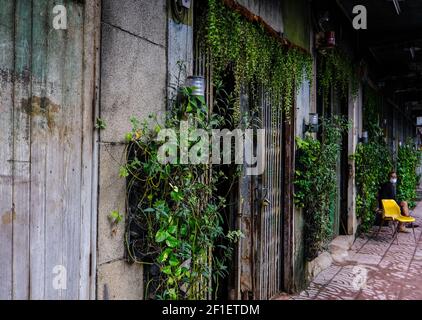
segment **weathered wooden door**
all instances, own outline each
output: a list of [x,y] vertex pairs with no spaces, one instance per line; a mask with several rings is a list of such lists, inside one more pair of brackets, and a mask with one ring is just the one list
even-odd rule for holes
[[[98,1],[65,0],[61,1],[43,0],[0,0],[0,299],[86,299],[93,295],[93,285],[90,256],[94,245],[96,220],[92,194],[96,193],[93,185],[94,169],[94,141],[93,114],[95,90],[96,42]],[[53,19],[64,10],[52,10],[59,4],[66,8],[67,28],[58,30],[53,27]]]

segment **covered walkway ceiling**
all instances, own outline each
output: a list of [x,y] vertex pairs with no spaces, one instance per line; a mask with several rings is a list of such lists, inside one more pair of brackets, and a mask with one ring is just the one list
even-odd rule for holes
[[422,116],[422,0],[416,0],[337,0],[338,4],[347,15],[351,22],[354,16],[352,8],[356,5],[363,5],[367,8],[368,16],[368,29],[358,31],[359,43],[362,52],[370,63],[371,77],[398,105],[411,111],[413,116]]

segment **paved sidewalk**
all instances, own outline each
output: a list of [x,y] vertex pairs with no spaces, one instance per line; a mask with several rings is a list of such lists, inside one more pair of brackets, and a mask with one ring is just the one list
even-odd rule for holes
[[289,298],[296,300],[322,300],[381,299],[396,299],[405,300],[422,299],[422,202],[419,202],[411,215],[415,217],[420,227],[415,229],[417,242],[415,243],[413,232],[406,234],[401,233],[398,235],[399,245],[396,241],[392,242],[392,232],[390,228],[384,226],[376,239],[370,239],[367,235],[357,238],[349,252],[349,256],[345,262],[340,264],[335,263],[318,275],[305,291]]

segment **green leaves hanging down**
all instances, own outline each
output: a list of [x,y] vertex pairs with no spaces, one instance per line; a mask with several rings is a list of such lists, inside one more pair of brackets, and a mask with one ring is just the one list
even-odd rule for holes
[[274,103],[275,107],[283,106],[284,111],[289,115],[295,94],[305,80],[312,81],[312,59],[311,55],[295,48],[288,48],[284,46],[276,39],[267,33],[261,25],[249,22],[238,13],[226,8],[221,0],[208,0],[209,8],[206,28],[206,45],[211,51],[214,75],[218,79],[224,77],[225,73],[229,69],[233,71],[235,76],[235,85],[237,98],[239,98],[241,85],[249,85],[254,91],[261,85],[268,89]]
[[381,96],[376,93],[376,91],[367,85],[364,88],[365,99],[363,107],[363,124],[364,128],[368,131],[368,134],[372,141],[379,141],[383,138],[384,134],[383,130],[380,126],[380,117],[382,113],[381,106],[382,108],[382,101]]
[[330,219],[330,205],[332,197],[336,195],[337,190],[336,177],[336,170],[337,162],[341,149],[341,140],[342,134],[348,130],[349,124],[344,118],[335,116],[331,119],[322,119],[323,137],[321,142],[308,135],[303,139],[296,137],[297,147],[297,158],[295,176],[295,202],[296,206],[304,209],[305,231],[305,251],[306,257],[310,260],[316,257],[321,249],[331,237],[332,233],[332,227]]
[[416,172],[417,167],[420,165],[421,157],[421,152],[416,149],[411,138],[406,143],[399,147],[397,159],[397,173],[398,177],[397,192],[397,198],[401,201],[407,201],[412,209],[416,204],[415,200],[417,196],[416,192],[416,188],[420,180],[420,176]]
[[319,60],[318,58],[320,72],[318,73],[319,87],[320,94],[322,94],[324,103],[328,103],[329,92],[330,88],[338,91],[342,98],[347,98],[349,91],[349,86],[351,86],[351,93],[353,97],[357,94],[359,86],[359,82],[357,74],[356,67],[345,53],[336,47],[335,49],[330,49],[319,53]]

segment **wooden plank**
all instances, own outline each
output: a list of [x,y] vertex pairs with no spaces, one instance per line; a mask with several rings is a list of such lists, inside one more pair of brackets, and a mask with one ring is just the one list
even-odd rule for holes
[[14,67],[14,2],[9,0],[0,0],[0,86],[0,300],[8,300],[12,298],[12,246],[13,220],[14,216],[12,210],[12,186],[13,176],[11,159],[13,158],[13,88],[12,79]]
[[[49,27],[47,46],[48,50],[48,57],[46,69],[47,81],[50,84],[46,93],[49,103],[46,107],[50,120],[48,127],[48,133],[46,139],[46,166],[45,187],[46,194],[45,231],[45,289],[44,298],[54,300],[63,299],[65,290],[53,285],[58,278],[59,274],[53,272],[54,268],[58,266],[64,266],[63,258],[63,254],[65,243],[63,226],[64,216],[64,205],[63,201],[65,178],[63,167],[65,162],[63,142],[59,134],[59,129],[64,128],[63,105],[63,98],[65,89],[63,83],[65,65],[63,57],[67,54],[66,47],[65,30],[55,30],[52,26],[52,19],[48,19]],[[54,0],[48,0],[48,11],[52,12],[54,5],[56,4]]]
[[[96,173],[93,161],[93,107],[98,77],[95,71],[98,66],[99,12],[99,1],[90,2],[85,12],[83,2],[66,0],[65,4],[68,10],[68,30],[53,30],[52,25],[52,9],[58,2],[51,0],[23,1],[0,0],[0,22],[0,107],[0,299],[86,299],[95,294],[95,277],[90,277],[91,270],[95,270],[95,265],[90,264],[92,243],[96,238],[96,202],[91,201],[91,193],[96,191]],[[66,288],[57,290],[53,285],[56,275],[52,272],[55,266],[64,266],[67,272]]]
[[91,272],[90,268],[92,264],[90,259],[95,256],[96,250],[91,250],[96,241],[96,203],[95,198],[97,193],[94,175],[96,174],[95,155],[94,149],[95,145],[95,140],[93,139],[94,127],[95,100],[97,81],[97,49],[99,41],[99,27],[100,23],[99,4],[97,1],[92,1],[85,4],[84,17],[84,31],[83,68],[82,103],[83,107],[82,114],[82,157],[81,180],[81,227],[79,285],[79,299],[85,300],[91,298],[91,289],[92,279],[95,279],[95,272]]
[[[31,125],[31,192],[30,243],[30,299],[40,300],[44,298],[45,284],[45,236],[46,230],[45,226],[46,212],[46,191],[45,178],[47,169],[46,162],[46,143],[49,132],[48,121],[44,111],[32,114]],[[48,0],[33,1],[32,18],[33,37],[32,42],[32,95],[31,104],[40,110],[45,110],[48,105],[46,99],[47,77],[46,70],[48,49],[47,48],[47,37],[49,33],[49,20],[52,18],[48,9]]]
[[[99,141],[99,134],[97,130],[93,135],[93,148],[92,165],[93,169],[92,176],[92,190],[91,195],[92,199],[91,206],[91,235],[90,274],[91,278],[90,287],[90,299],[96,299],[96,281],[97,259],[97,219],[98,207],[97,203],[98,189],[98,168],[99,158],[98,154],[99,144],[96,142]],[[96,117],[99,117],[99,87],[100,78],[99,74],[100,66],[100,52],[101,30],[101,0],[94,0],[90,2],[94,9],[94,17],[92,17],[94,23],[93,42],[95,50],[95,55],[96,59],[93,67],[95,71],[94,73],[95,89],[92,97],[90,97],[94,108],[93,113],[94,114],[93,119],[95,122]]]
[[66,51],[63,60],[65,66],[62,81],[63,87],[62,126],[58,128],[64,157],[63,168],[63,214],[62,218],[63,234],[63,263],[67,271],[67,287],[63,294],[62,299],[77,299],[79,295],[81,232],[81,199],[82,129],[83,106],[82,102],[83,48],[83,8],[82,4],[73,0],[67,0],[68,29],[64,36]]
[[30,138],[31,129],[30,118],[33,111],[28,103],[31,94],[30,75],[31,71],[32,31],[32,18],[31,14],[32,10],[32,2],[25,0],[16,0],[15,21],[15,72],[16,78],[14,82],[14,119],[13,123],[14,127],[13,134],[14,144],[13,167],[13,199],[15,219],[13,221],[13,299],[27,299],[29,296],[29,228],[30,206]]
[[282,11],[281,1],[273,1],[251,0],[238,0],[237,2],[244,7],[250,11],[251,13],[261,17],[267,24],[273,28],[276,32],[281,33],[283,32],[283,28]]
[[256,15],[259,15],[260,9],[260,0],[239,0],[238,3],[246,8],[251,12]]

